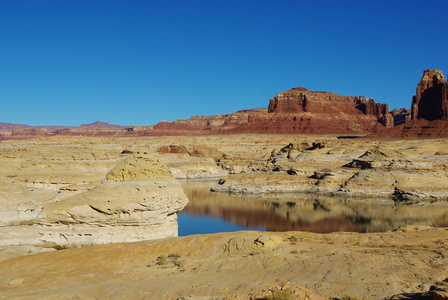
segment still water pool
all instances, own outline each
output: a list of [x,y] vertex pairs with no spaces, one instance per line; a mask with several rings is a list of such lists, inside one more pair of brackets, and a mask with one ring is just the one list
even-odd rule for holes
[[210,187],[216,184],[216,181],[185,181],[180,182],[189,199],[188,205],[178,214],[179,236],[244,230],[283,231],[297,230],[324,233],[343,231],[348,232],[380,232],[394,229],[406,225],[448,226],[448,206],[421,206],[395,205],[393,201],[365,201],[350,199],[323,197],[308,195],[296,195],[268,197],[246,196],[214,193],[210,192]]

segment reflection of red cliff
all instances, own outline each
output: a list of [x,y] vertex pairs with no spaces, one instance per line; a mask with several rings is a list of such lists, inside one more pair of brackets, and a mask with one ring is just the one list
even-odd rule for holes
[[199,215],[203,216],[207,215],[211,215],[216,217],[220,217],[229,222],[250,228],[266,228],[267,231],[292,231],[296,230],[301,231],[306,231],[318,233],[328,233],[341,231],[348,232],[363,232],[363,228],[359,225],[353,224],[349,219],[345,218],[328,217],[312,223],[309,223],[298,220],[293,221],[283,218],[271,211],[261,210],[244,210],[228,208],[216,208],[211,209],[205,206],[195,206],[190,203],[183,210],[192,215]]

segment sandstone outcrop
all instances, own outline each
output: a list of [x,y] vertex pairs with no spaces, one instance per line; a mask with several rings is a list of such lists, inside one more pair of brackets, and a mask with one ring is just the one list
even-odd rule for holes
[[99,137],[116,136],[124,136],[128,135],[131,131],[128,127],[114,126],[102,126],[98,127],[85,127],[65,128],[56,130],[51,134],[59,136],[95,136]]
[[411,119],[411,110],[404,108],[400,108],[402,109],[394,109],[389,113],[392,115],[394,122],[394,126],[396,126],[409,122]]
[[[218,192],[237,194],[256,195],[286,193],[303,193],[349,197],[361,197],[394,199],[398,202],[409,203],[428,203],[440,201],[444,203],[448,198],[448,176],[446,169],[447,157],[443,155],[436,155],[437,151],[423,155],[414,153],[420,146],[411,142],[407,143],[400,141],[385,143],[377,143],[364,141],[352,141],[345,146],[343,141],[330,140],[326,142],[322,141],[304,144],[304,142],[290,143],[286,146],[281,147],[279,151],[266,151],[263,157],[257,159],[253,156],[249,159],[236,159],[228,156],[218,161],[219,165],[229,171],[232,176],[227,177],[225,184],[211,186],[213,191]],[[444,141],[438,141],[439,147],[446,147]],[[336,164],[340,159],[348,161],[346,163]]]
[[445,279],[445,280],[438,282],[430,288],[430,292],[429,292],[433,300],[447,300],[448,298],[448,278]]
[[69,247],[116,242],[125,242],[177,236],[177,213],[187,204],[188,200],[181,187],[172,175],[168,167],[155,158],[147,154],[139,153],[133,153],[125,160],[119,163],[111,170],[107,174],[104,180],[96,186],[86,191],[70,196],[60,197],[53,195],[53,200],[42,203],[26,203],[19,204],[27,214],[22,217],[28,226],[4,227],[0,228],[2,234],[1,245],[30,245],[48,247]]
[[[44,250],[115,241],[137,241],[170,235],[174,230],[176,213],[187,200],[170,173],[206,178],[216,169],[227,176],[217,185],[238,196],[223,199],[212,193],[211,198],[187,208],[191,214],[225,215],[226,220],[273,230],[307,230],[324,233],[334,230],[330,225],[346,230],[367,232],[388,230],[404,224],[438,226],[416,230],[403,229],[394,232],[361,234],[351,233],[314,234],[303,232],[246,232],[177,238],[133,244],[115,244],[57,251],[0,262],[0,289],[4,298],[81,298],[99,294],[105,297],[174,299],[184,296],[213,296],[246,298],[281,284],[294,290],[303,287],[325,296],[342,298],[346,293],[377,299],[397,294],[422,292],[446,277],[447,230],[440,228],[448,224],[447,202],[442,196],[447,195],[448,139],[408,140],[340,139],[335,136],[233,134],[229,135],[142,137],[115,137],[109,138],[56,136],[24,141],[1,141],[0,149],[0,260],[18,255],[20,247],[22,255]],[[418,196],[418,206],[411,201],[390,197],[395,191]],[[355,160],[364,161],[365,165],[344,166]],[[166,255],[166,265],[159,265],[157,257]],[[290,196],[286,192],[307,192]]]
[[34,137],[59,135],[80,136],[163,136],[250,133],[287,134],[291,133],[320,134],[361,134],[372,133],[376,136],[404,137],[417,136],[424,137],[448,135],[448,84],[441,70],[425,70],[417,87],[416,94],[413,98],[411,111],[407,109],[393,110],[389,112],[387,104],[376,103],[373,99],[362,96],[346,96],[326,92],[310,91],[300,86],[281,93],[270,99],[268,108],[247,109],[228,114],[222,114],[210,116],[194,116],[186,120],[177,120],[173,122],[162,121],[153,126],[122,126],[112,125],[99,121],[92,124],[87,124],[72,128],[64,128],[51,126],[33,127],[22,125],[5,124],[0,127],[0,139],[22,139]]
[[266,107],[253,109],[242,110],[231,114],[221,114],[210,116],[194,116],[186,120],[177,120],[173,122],[162,121],[155,125],[147,135],[153,136],[172,135],[197,135],[212,134],[235,133],[240,132],[237,128],[249,122],[252,115],[257,115],[259,114],[264,115],[267,111]]
[[230,132],[261,133],[275,133],[279,134],[292,133],[321,134],[325,133],[336,134],[362,134],[375,131],[382,131],[393,126],[393,117],[389,113],[387,104],[376,103],[373,99],[368,99],[364,97],[355,97],[339,95],[326,92],[321,92],[309,91],[304,88],[294,88],[285,92],[279,94],[270,100],[267,114],[257,113],[250,114],[247,122],[236,127]]
[[157,149],[157,153],[161,159],[170,169],[172,173],[176,178],[181,179],[201,178],[225,176],[227,172],[221,169],[215,161],[224,154],[215,148],[217,147],[212,147],[205,145],[199,145],[194,143],[186,146],[177,144],[162,145]]
[[448,269],[446,264],[448,231],[443,228],[413,227],[408,226],[399,231],[383,233],[348,233],[316,234],[304,232],[286,232],[280,233],[252,231],[191,236],[124,244],[99,245],[20,257],[0,262],[0,286],[3,298],[68,299],[110,298],[127,299],[205,299],[259,299],[270,295],[272,290],[282,289],[289,290],[300,299],[321,299],[316,296],[321,295],[326,299],[383,299],[401,293],[421,293],[429,290],[430,286],[446,278]]
[[412,98],[412,120],[423,119],[430,121],[437,120],[448,120],[448,105],[447,82],[441,70],[429,69],[431,70],[425,70],[417,87],[416,95]]
[[416,93],[412,100],[411,121],[405,123],[386,131],[373,134],[372,137],[378,136],[397,137],[421,137],[425,138],[432,137],[448,137],[448,84],[441,70],[430,69],[424,71],[420,81],[417,86]]
[[[118,125],[112,125],[104,122],[98,121],[90,124],[83,124],[78,127],[64,126],[36,126],[20,125],[5,123],[0,123],[0,138],[7,139],[25,139],[38,137],[63,135],[74,136],[123,136],[128,134],[133,128],[125,127]],[[150,130],[148,127],[142,127],[138,129]],[[139,130],[138,130],[133,134],[138,136]]]
[[[231,220],[256,226],[264,224],[258,216],[263,216],[273,221],[265,224],[270,230],[308,230],[327,232],[332,225],[357,231],[362,230],[372,231],[391,229],[408,221],[426,225],[442,226],[447,223],[445,206],[448,193],[447,170],[448,160],[446,139],[431,139],[424,143],[416,139],[403,140],[339,139],[335,136],[277,135],[222,135],[178,137],[96,138],[55,137],[25,141],[1,141],[0,146],[0,234],[8,243],[12,241],[16,244],[42,244],[35,236],[43,229],[52,234],[47,240],[48,247],[56,247],[64,238],[59,235],[74,226],[91,231],[87,233],[105,241],[114,235],[100,236],[100,226],[94,236],[93,224],[108,222],[110,231],[131,227],[137,232],[141,227],[143,237],[147,234],[144,226],[132,226],[145,221],[126,217],[135,204],[124,206],[99,202],[89,206],[61,209],[55,217],[46,213],[52,205],[68,203],[70,198],[82,203],[86,197],[97,199],[108,190],[122,185],[132,198],[138,200],[137,190],[126,190],[126,186],[132,186],[134,179],[125,177],[144,171],[117,172],[116,178],[127,178],[122,183],[105,178],[110,170],[125,160],[145,152],[163,162],[176,178],[223,178],[220,184],[212,184],[216,191],[231,193],[244,202],[243,195],[253,202],[261,201],[260,206],[253,208],[257,213],[249,214],[250,222],[245,219],[249,213],[242,210],[242,204],[225,207],[222,212]],[[389,208],[379,211],[378,216],[391,216],[387,227],[369,215],[371,208],[360,214],[361,208],[336,204],[356,201],[386,204]],[[289,192],[302,201],[292,206],[277,200],[267,201],[263,197],[289,197]],[[420,204],[426,207],[419,220],[413,206],[405,209],[403,204]],[[193,206],[188,211],[199,213],[219,209]],[[368,227],[349,221],[357,218],[372,221]],[[404,218],[394,216],[394,211],[405,211],[414,217]],[[309,212],[312,217],[296,211],[296,205],[303,205],[302,212]],[[44,219],[37,225],[38,216],[48,216],[49,227]],[[68,212],[79,219],[82,224],[75,224]],[[314,215],[315,207],[326,213]],[[100,212],[109,210],[117,214],[106,215]],[[60,216],[64,223],[54,224]],[[290,205],[299,201],[290,199]],[[129,234],[129,240],[136,238]],[[142,194],[148,192],[140,188]]]
[[[387,104],[376,103],[373,99],[364,97],[357,97],[340,95],[326,92],[309,91],[302,87],[298,87],[279,94],[275,97],[271,99],[268,108],[268,113],[304,113],[332,115],[334,117],[338,118],[341,114],[345,114],[353,116],[363,116],[371,117],[387,128],[393,127],[393,121],[389,113]],[[370,130],[370,128],[365,128],[365,130]]]

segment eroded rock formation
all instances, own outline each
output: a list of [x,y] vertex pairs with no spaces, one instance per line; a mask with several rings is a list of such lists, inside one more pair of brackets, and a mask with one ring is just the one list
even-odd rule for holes
[[[430,69],[424,71],[420,81],[417,86],[416,93],[412,100],[411,119],[410,121],[390,129],[386,131],[376,133],[372,136],[405,137],[444,137],[448,136],[448,84],[441,70]],[[407,117],[405,111],[393,117],[404,119],[398,115],[403,114],[406,122]]]
[[34,208],[34,214],[28,212],[26,223],[34,226],[16,226],[12,229],[4,227],[1,232],[3,237],[0,241],[0,245],[28,245],[54,247],[68,247],[117,242],[125,242],[177,236],[177,213],[189,202],[180,185],[172,175],[168,167],[158,160],[150,155],[141,153],[133,153],[125,160],[121,162],[108,172],[104,180],[94,188],[68,197],[56,197],[51,201],[47,201],[41,206],[32,205],[27,209]]
[[[307,299],[312,300],[335,299],[384,299],[399,293],[414,293],[426,291],[432,286],[431,295],[446,296],[446,282],[435,284],[446,278],[446,242],[448,235],[447,229],[409,226],[394,232],[356,234],[352,233],[318,234],[303,232],[290,232],[278,233],[254,231],[200,235],[141,242],[126,245],[118,244],[71,249],[16,258],[0,262],[0,283],[3,299],[87,299],[95,297],[121,299],[265,299],[271,294],[269,290],[275,285],[292,291],[294,298],[272,298],[277,299]],[[299,292],[298,288],[304,286],[311,290]],[[166,262],[159,261],[161,256],[166,258]]]
[[394,126],[398,126],[399,125],[410,121],[411,119],[411,110],[404,108],[400,108],[402,109],[394,109],[389,113],[392,115],[394,122]]
[[416,94],[413,98],[412,103],[412,120],[423,119],[430,121],[437,120],[448,120],[448,107],[447,82],[441,70],[429,69],[431,70],[425,70],[417,87]]
[[270,113],[303,113],[322,114],[338,116],[342,113],[355,116],[360,115],[371,116],[387,128],[393,127],[393,121],[389,113],[387,104],[376,103],[372,98],[367,99],[365,96],[346,96],[325,92],[309,91],[302,87],[298,87],[279,94],[270,100],[268,111]]

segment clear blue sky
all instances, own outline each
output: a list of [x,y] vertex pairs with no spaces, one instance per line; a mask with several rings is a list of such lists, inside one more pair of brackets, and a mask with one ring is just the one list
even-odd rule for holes
[[78,125],[99,120],[120,125],[151,125],[163,120],[186,119],[193,115],[229,113],[242,109],[268,106],[268,100],[278,93],[297,86],[347,95],[373,97],[377,102],[388,103],[390,108],[410,107],[411,99],[424,69],[436,68],[448,73],[448,0],[397,1],[335,0],[331,1],[243,0],[182,0],[176,1],[56,0],[0,0],[0,122],[34,125]]

